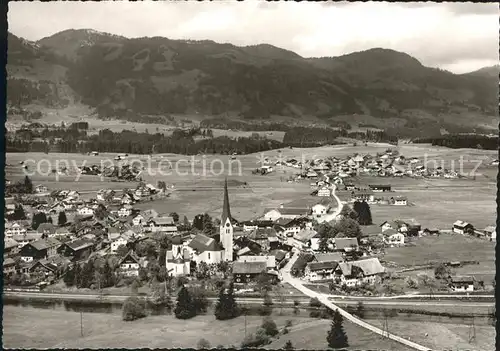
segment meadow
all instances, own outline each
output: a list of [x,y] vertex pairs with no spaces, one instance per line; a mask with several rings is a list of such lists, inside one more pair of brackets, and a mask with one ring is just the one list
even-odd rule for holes
[[[288,183],[285,179],[301,170],[288,167],[275,167],[275,172],[263,176],[251,174],[265,156],[272,162],[293,157],[298,160],[334,156],[340,158],[357,153],[364,154],[382,152],[392,145],[382,143],[368,143],[368,146],[338,145],[313,148],[288,148],[260,153],[238,156],[233,161],[228,155],[208,155],[188,156],[169,154],[155,155],[151,158],[145,155],[129,155],[129,161],[136,160],[146,168],[142,175],[145,181],[156,185],[159,179],[174,187],[170,197],[137,205],[139,209],[154,208],[159,212],[168,213],[174,211],[189,218],[205,211],[212,216],[219,216],[222,209],[222,190],[224,178],[228,177],[231,208],[234,217],[240,220],[248,220],[262,215],[265,209],[300,198],[310,197],[311,181]],[[443,160],[445,167],[453,161],[463,157],[465,170],[475,168],[475,160],[485,160],[476,177],[464,179],[429,179],[360,177],[359,182],[369,184],[391,184],[396,194],[407,195],[411,206],[384,206],[372,205],[373,222],[379,224],[386,220],[415,218],[424,227],[436,227],[448,229],[457,218],[468,221],[480,229],[495,222],[496,168],[484,165],[496,157],[494,151],[434,147],[424,144],[403,144],[394,148],[407,157],[417,156],[422,158],[426,155],[428,160]],[[24,176],[19,162],[28,159],[38,160],[47,159],[40,166],[41,173],[47,174],[48,164],[55,167],[57,161],[61,164],[67,162],[71,165],[111,164],[116,154],[100,154],[96,156],[77,154],[48,154],[38,153],[18,154],[8,153],[6,162],[13,166],[7,168],[7,179],[16,181]],[[70,188],[84,192],[92,192],[102,188],[134,188],[136,183],[111,182],[100,177],[82,176],[75,182],[76,176],[74,172],[67,176],[44,175],[36,174],[32,177],[34,184],[45,184],[50,189]]]
[[[83,338],[80,333],[80,313],[67,311],[49,310],[26,307],[4,306],[3,339],[5,348],[79,348],[94,349],[117,348],[195,348],[199,339],[204,338],[213,346],[239,347],[245,336],[245,317],[224,321],[216,321],[214,316],[210,314],[198,316],[189,320],[178,320],[173,315],[151,316],[132,322],[123,322],[120,314],[83,313]],[[272,349],[281,348],[287,340],[291,340],[295,348],[322,349],[327,348],[326,335],[330,324],[329,320],[319,320],[306,317],[282,316],[272,316],[279,329],[283,329],[287,320],[293,321],[290,333],[282,336],[266,347]],[[344,322],[345,329],[350,341],[350,349],[379,349],[404,350],[403,345],[388,340],[350,323]],[[254,316],[246,316],[246,333],[254,333],[262,321],[262,317]]]

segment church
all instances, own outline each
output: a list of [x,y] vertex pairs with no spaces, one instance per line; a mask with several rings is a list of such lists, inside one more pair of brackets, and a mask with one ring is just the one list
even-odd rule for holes
[[231,216],[228,191],[227,186],[227,178],[224,185],[223,206],[220,220],[219,235],[219,241],[204,234],[198,234],[190,240],[184,241],[178,236],[172,239],[172,247],[166,252],[166,268],[169,275],[173,276],[190,275],[190,270],[191,260],[198,264],[202,262],[209,264],[215,264],[224,261],[233,262],[233,241],[234,229],[238,222]]

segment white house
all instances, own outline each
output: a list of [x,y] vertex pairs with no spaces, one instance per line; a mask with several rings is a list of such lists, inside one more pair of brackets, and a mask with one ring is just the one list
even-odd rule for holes
[[400,246],[404,245],[405,241],[405,235],[392,229],[387,230],[389,231],[384,232],[384,240],[388,245],[399,246]]
[[459,234],[463,234],[471,232],[473,230],[473,226],[469,223],[465,222],[466,221],[457,220],[457,221],[453,223],[453,232]]
[[408,202],[407,203],[407,198],[403,196],[399,196],[397,197],[391,198],[393,205],[400,206],[407,206]]
[[338,263],[334,261],[327,262],[309,262],[306,266],[304,272],[305,278],[310,281],[332,280],[335,275],[335,270],[338,266]]
[[322,186],[318,191],[317,195],[321,197],[327,197],[331,196],[332,191],[331,190],[329,187],[325,186]]
[[454,292],[470,292],[474,291],[474,281],[473,277],[467,276],[453,276],[455,277],[451,277],[450,285],[450,289]]
[[11,237],[15,235],[23,235],[27,233],[27,232],[26,228],[25,228],[18,223],[16,222],[12,223],[6,222],[5,225],[5,236],[7,237]]
[[145,219],[141,214],[139,214],[133,218],[132,221],[132,222],[134,226],[138,226],[144,223]]
[[119,247],[123,245],[125,247],[128,242],[128,240],[122,235],[121,235],[117,238],[113,239],[110,245],[110,249],[111,253],[116,253],[116,252],[118,248]]
[[319,251],[319,244],[321,237],[319,233],[315,233],[317,234],[315,235],[310,239],[311,243],[311,244],[310,248],[314,251]]
[[154,232],[158,232],[171,233],[173,234],[177,232],[177,226],[176,226],[172,217],[158,217],[151,219],[148,221],[148,225],[150,229],[150,231]]
[[131,276],[139,276],[140,261],[133,251],[129,251],[126,256],[121,259],[123,260],[120,260],[119,265],[121,271],[124,275]]
[[94,215],[94,211],[91,207],[87,206],[86,206],[79,208],[77,211],[79,215],[84,216]]
[[132,207],[129,205],[125,205],[121,207],[117,212],[118,217],[127,217],[131,215],[132,213]]
[[487,237],[492,241],[496,242],[496,226],[489,226],[485,228],[483,232],[484,232]]
[[339,263],[335,271],[336,278],[335,276],[334,280],[342,285],[344,284],[349,287],[354,287],[364,283],[373,284],[379,280],[381,274],[385,272],[385,268],[381,264],[377,257],[362,260],[349,262],[343,262]]

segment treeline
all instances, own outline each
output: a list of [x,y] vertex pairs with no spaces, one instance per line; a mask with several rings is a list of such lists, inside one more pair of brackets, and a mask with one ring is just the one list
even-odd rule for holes
[[414,143],[430,143],[434,146],[442,146],[450,148],[466,148],[481,149],[494,150],[498,149],[499,145],[499,140],[498,136],[491,136],[476,134],[449,134],[438,137],[428,138],[421,138],[413,140]]
[[279,123],[271,123],[273,122],[265,123],[247,123],[240,121],[236,121],[228,120],[224,118],[212,118],[210,119],[205,119],[200,122],[200,127],[205,128],[211,128],[228,130],[231,129],[242,131],[288,131],[291,127],[285,124]]
[[375,130],[366,130],[366,132],[360,132],[362,131],[354,132],[350,132],[346,135],[351,138],[370,141],[375,142],[382,142],[397,143],[399,138],[386,132],[387,131]]

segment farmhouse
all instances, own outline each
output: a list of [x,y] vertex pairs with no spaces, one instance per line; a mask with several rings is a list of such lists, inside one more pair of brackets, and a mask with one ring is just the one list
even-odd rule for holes
[[338,263],[334,261],[328,261],[324,262],[309,262],[306,266],[304,272],[306,279],[310,281],[329,280],[333,279],[335,270],[338,266]]
[[384,268],[381,264],[377,257],[351,262],[343,262],[338,265],[335,272],[335,281],[337,281],[341,284],[344,284],[349,287],[353,287],[363,283],[372,284],[376,282],[381,274],[385,272]]
[[461,234],[469,234],[473,233],[474,229],[472,225],[469,223],[459,220],[457,220],[457,221],[453,223],[453,227],[452,230],[454,233]]
[[405,241],[405,235],[393,229],[389,229],[383,233],[384,237],[384,242],[387,244],[396,246],[400,246],[404,245]]
[[351,192],[351,201],[362,201],[373,202],[374,198],[374,195],[372,191],[370,190],[356,190]]
[[294,240],[293,241],[294,246],[301,249],[309,246],[309,242],[317,233],[314,229],[310,228],[305,228],[293,236]]
[[334,241],[335,247],[335,251],[340,252],[346,252],[357,251],[359,250],[359,246],[357,238],[335,238]]
[[148,225],[151,232],[175,233],[177,232],[177,226],[176,226],[172,217],[157,217],[148,221],[147,225]]
[[473,277],[467,276],[452,276],[450,282],[450,289],[455,292],[470,292],[474,291],[474,281]]
[[304,217],[300,217],[293,219],[281,218],[276,221],[274,227],[278,234],[284,237],[291,237],[295,234],[299,232],[299,231],[310,223],[310,220]]
[[16,263],[12,258],[8,258],[3,260],[3,272],[4,276],[8,276],[15,273],[16,269]]
[[63,244],[58,250],[63,256],[68,258],[73,261],[79,261],[88,258],[93,250],[94,244],[89,241],[81,239],[77,239],[72,241],[63,243]]
[[245,262],[237,261],[233,263],[232,270],[233,278],[236,283],[247,283],[253,280],[262,273],[265,273],[267,270],[267,262]]
[[27,231],[25,227],[16,222],[12,223],[7,222],[5,225],[5,237],[11,237],[15,235],[22,235],[26,234]]
[[[261,256],[247,256],[245,255],[239,256],[237,262],[265,262],[266,264],[266,269],[268,270],[272,270],[276,268],[276,258],[274,255],[270,254],[269,255]],[[282,258],[283,259],[284,258],[284,254]]]
[[369,185],[369,188],[374,192],[387,192],[391,191],[391,185]]
[[391,202],[393,205],[400,206],[407,206],[408,202],[407,201],[407,197],[403,196],[399,196],[395,197],[391,197]]
[[312,262],[343,262],[344,260],[341,254],[337,252],[332,252],[334,253],[317,253],[315,254]]
[[77,211],[79,215],[84,216],[90,216],[94,215],[94,209],[88,206],[86,206],[79,208]]
[[[267,251],[271,249],[271,242],[273,246],[274,246],[278,243],[276,230],[273,228],[258,228],[248,235],[248,238],[255,242],[259,244],[263,250]],[[272,247],[274,249],[277,247]]]
[[35,188],[35,192],[38,193],[46,193],[48,192],[48,188],[44,185],[37,185]]
[[19,251],[19,244],[17,241],[10,237],[5,237],[4,240],[4,250],[3,252],[4,258],[9,256],[16,255]]
[[293,219],[306,216],[311,212],[308,208],[287,208],[281,207],[277,209],[267,210],[263,217],[264,220],[275,221],[281,218],[288,219]]
[[483,231],[486,236],[492,241],[496,242],[496,226],[487,226]]
[[426,228],[423,230],[423,234],[426,235],[438,235],[440,233],[439,229],[433,227],[431,228]]
[[58,240],[51,238],[41,239],[27,244],[21,248],[20,253],[21,259],[25,262],[32,262],[32,261],[46,258],[51,257],[57,254],[57,250],[61,244]]
[[123,274],[127,276],[139,276],[140,261],[139,259],[133,251],[130,251],[120,260],[119,265],[120,269]]
[[39,233],[50,236],[54,234],[55,234],[56,228],[53,224],[49,223],[43,223],[38,226],[37,231]]

